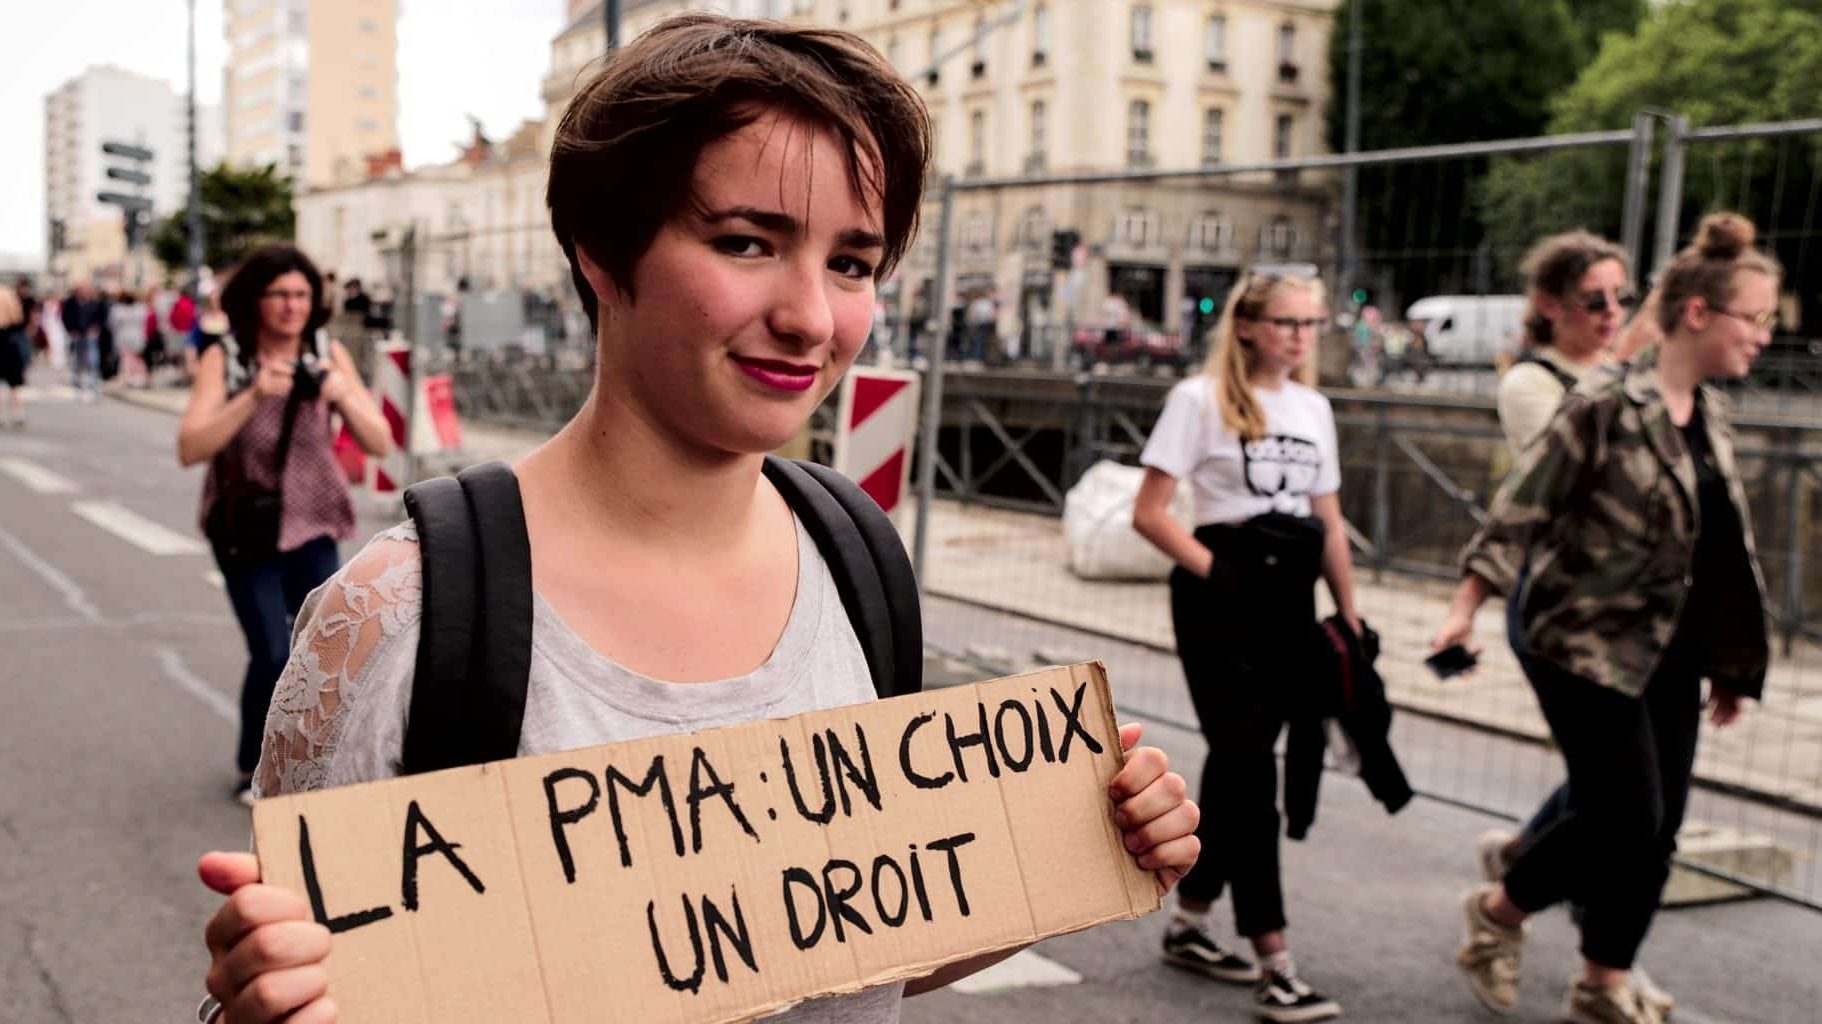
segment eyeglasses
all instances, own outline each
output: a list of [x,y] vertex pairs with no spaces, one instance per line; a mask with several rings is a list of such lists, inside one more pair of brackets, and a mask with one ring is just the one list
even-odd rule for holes
[[262,300],[308,302],[312,300],[313,292],[306,290],[291,291],[276,289],[265,291],[261,296]]
[[1325,318],[1258,318],[1256,322],[1267,324],[1280,333],[1289,334],[1305,331],[1312,333],[1318,333],[1327,322]]
[[1587,314],[1596,315],[1606,312],[1610,307],[1622,311],[1635,306],[1638,300],[1636,292],[1628,290],[1615,293],[1602,291],[1582,296],[1576,303],[1577,307]]
[[1774,329],[1778,322],[1778,311],[1774,309],[1756,314],[1749,314],[1718,308],[1716,312],[1748,324],[1759,330],[1770,331]]

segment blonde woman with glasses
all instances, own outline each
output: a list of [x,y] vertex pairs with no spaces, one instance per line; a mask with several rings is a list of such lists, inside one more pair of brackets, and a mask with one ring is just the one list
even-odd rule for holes
[[[1316,348],[1327,318],[1322,284],[1314,278],[1253,273],[1237,284],[1215,329],[1214,347],[1204,372],[1175,386],[1141,456],[1146,472],[1135,505],[1134,528],[1177,563],[1169,582],[1178,650],[1209,751],[1201,782],[1203,856],[1183,880],[1162,955],[1167,962],[1225,982],[1255,985],[1255,1011],[1268,1022],[1313,1021],[1339,1016],[1340,1006],[1301,981],[1288,951],[1278,852],[1280,825],[1274,745],[1296,701],[1295,685],[1286,685],[1284,668],[1298,657],[1316,620],[1314,583],[1325,578],[1337,606],[1358,636],[1351,563],[1338,497],[1341,478],[1335,423],[1329,401],[1312,387]],[[1264,967],[1218,944],[1209,932],[1209,907],[1231,887],[1237,931],[1248,940]],[[1176,489],[1185,482],[1193,491],[1196,528],[1188,530],[1167,511]]]

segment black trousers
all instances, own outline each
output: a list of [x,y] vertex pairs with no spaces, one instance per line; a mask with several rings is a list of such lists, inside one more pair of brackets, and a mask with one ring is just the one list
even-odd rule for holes
[[1202,771],[1199,800],[1202,811],[1200,860],[1178,885],[1181,899],[1211,903],[1231,888],[1237,933],[1250,939],[1286,927],[1279,859],[1278,765],[1273,748],[1288,720],[1315,616],[1314,579],[1320,568],[1321,534],[1295,542],[1293,551],[1243,527],[1202,527],[1195,535],[1216,554],[1217,567],[1207,580],[1179,568],[1170,575],[1172,615],[1178,650],[1208,752]]
[[1583,909],[1581,954],[1598,965],[1630,969],[1657,910],[1688,801],[1702,705],[1700,678],[1685,660],[1671,655],[1648,682],[1643,696],[1637,699],[1527,657],[1520,660],[1568,768],[1566,809],[1526,835],[1504,881],[1508,895],[1517,907],[1533,914],[1567,899]]

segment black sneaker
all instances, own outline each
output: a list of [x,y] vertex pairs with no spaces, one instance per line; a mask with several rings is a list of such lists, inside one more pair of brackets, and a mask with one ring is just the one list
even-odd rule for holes
[[1286,1024],[1326,1020],[1338,1017],[1342,1013],[1339,1004],[1315,991],[1295,976],[1288,976],[1275,971],[1266,971],[1255,991],[1255,1011],[1262,1020]]
[[1202,929],[1189,926],[1173,926],[1164,937],[1162,957],[1166,963],[1202,974],[1220,981],[1236,984],[1251,984],[1260,980],[1261,972],[1256,964],[1220,945]]

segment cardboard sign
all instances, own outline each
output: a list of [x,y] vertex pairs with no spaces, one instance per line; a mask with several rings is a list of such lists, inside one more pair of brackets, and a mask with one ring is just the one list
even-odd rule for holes
[[254,808],[255,839],[264,880],[303,894],[332,933],[331,991],[346,1022],[721,1022],[747,1019],[807,998],[921,976],[945,963],[1156,910],[1157,882],[1123,848],[1106,788],[1123,763],[1104,668],[1091,663],[856,706],[266,800]]

